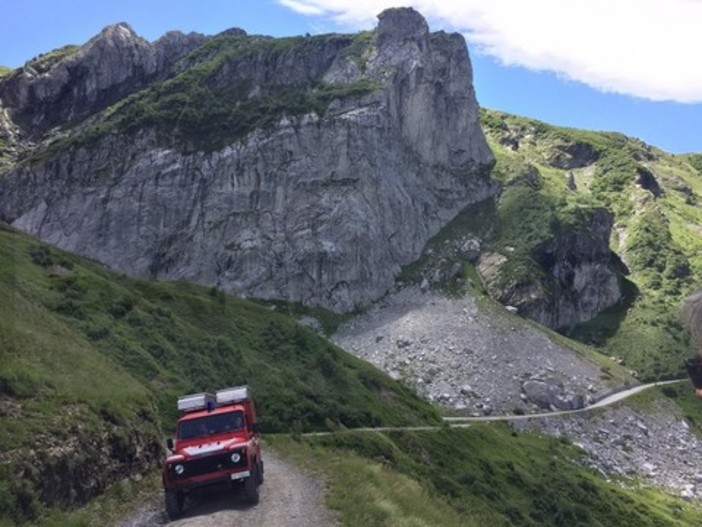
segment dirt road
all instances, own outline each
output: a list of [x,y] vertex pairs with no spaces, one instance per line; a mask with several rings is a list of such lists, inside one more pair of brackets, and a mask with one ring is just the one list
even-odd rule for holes
[[680,380],[663,381],[640,385],[622,390],[614,393],[589,406],[575,410],[571,410],[547,412],[536,414],[511,415],[471,417],[447,417],[443,419],[455,427],[458,423],[469,422],[510,421],[532,419],[542,417],[552,417],[562,415],[569,415],[587,412],[597,408],[601,408],[609,406],[626,399],[648,389],[659,386],[664,386],[670,384],[674,384],[688,381],[684,379]]
[[262,496],[258,505],[252,506],[245,503],[241,494],[227,488],[221,489],[214,489],[193,497],[186,504],[186,509],[182,518],[171,523],[167,520],[161,495],[141,507],[136,513],[126,520],[118,524],[118,527],[141,527],[165,525],[176,527],[254,527],[334,527],[338,525],[333,516],[324,506],[324,497],[325,489],[323,480],[313,475],[285,462],[274,455],[268,450],[265,455],[265,481],[260,490]]
[[[215,489],[188,499],[183,519],[168,523],[161,494],[145,504],[127,520],[117,524],[117,527],[143,527],[165,525],[176,527],[247,527],[335,527],[339,525],[324,505],[325,486],[322,479],[289,464],[267,451],[265,461],[265,482],[261,488],[261,499],[259,505],[252,506],[245,503],[241,494],[228,489]],[[470,426],[473,422],[507,421],[583,413],[596,408],[606,407],[650,388],[683,381],[667,381],[642,385],[615,393],[584,409],[569,411],[548,412],[541,414],[446,418],[450,426],[457,428]],[[397,430],[433,430],[442,428],[434,426],[404,427],[361,428],[356,431],[378,432]],[[332,432],[318,432],[304,435],[327,435]]]

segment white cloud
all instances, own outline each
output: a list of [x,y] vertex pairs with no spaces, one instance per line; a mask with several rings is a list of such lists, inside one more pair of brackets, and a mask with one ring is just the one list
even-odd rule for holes
[[305,15],[322,15],[325,11],[321,8],[317,6],[312,3],[304,1],[292,0],[279,0],[279,3],[286,7]]
[[412,5],[428,19],[432,30],[443,29],[463,32],[472,50],[494,56],[505,64],[552,71],[604,91],[616,92],[653,100],[673,100],[681,102],[702,102],[702,68],[699,64],[699,54],[702,49],[702,0],[418,0],[414,1],[354,0],[278,0],[284,5],[301,13],[331,18],[338,23],[357,28],[374,26],[377,13],[388,7],[402,5]]

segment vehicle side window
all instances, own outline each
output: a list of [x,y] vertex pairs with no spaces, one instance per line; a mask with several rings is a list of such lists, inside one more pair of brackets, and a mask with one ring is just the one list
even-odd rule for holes
[[237,412],[233,414],[233,429],[236,430],[243,428],[244,424],[241,412]]
[[195,422],[188,421],[184,421],[179,424],[178,429],[178,438],[183,439],[189,439],[197,435],[197,430],[195,426]]

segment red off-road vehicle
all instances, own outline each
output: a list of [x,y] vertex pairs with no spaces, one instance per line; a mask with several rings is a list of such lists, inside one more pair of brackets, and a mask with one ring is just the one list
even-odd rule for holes
[[194,489],[217,484],[242,485],[245,499],[254,504],[259,502],[259,486],[263,481],[263,465],[255,410],[248,385],[220,390],[216,394],[202,393],[184,396],[178,399],[178,406],[181,416],[177,424],[175,441],[168,439],[167,445],[172,454],[164,461],[163,478],[166,510],[170,519],[177,519],[182,513],[186,496]]

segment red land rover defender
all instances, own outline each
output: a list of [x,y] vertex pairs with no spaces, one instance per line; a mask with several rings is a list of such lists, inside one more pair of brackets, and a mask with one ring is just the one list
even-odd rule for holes
[[263,481],[263,466],[255,410],[248,385],[218,390],[215,395],[204,393],[183,396],[178,399],[178,410],[182,413],[177,423],[175,442],[169,438],[167,445],[172,454],[165,460],[162,477],[164,486],[166,511],[170,519],[177,519],[182,513],[186,496],[194,489],[216,484],[227,483],[243,486],[245,499],[254,504],[259,502],[259,486]]

